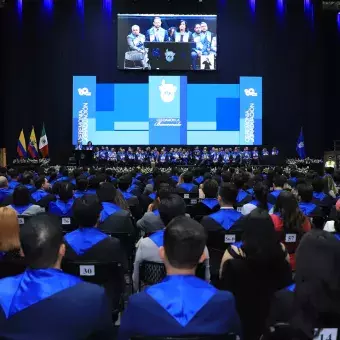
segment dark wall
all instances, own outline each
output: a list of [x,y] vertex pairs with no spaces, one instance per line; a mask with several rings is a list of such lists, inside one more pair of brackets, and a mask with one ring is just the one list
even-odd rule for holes
[[[147,82],[148,74],[126,73],[116,69],[116,43],[117,37],[115,16],[117,12],[133,12],[130,0],[113,1],[112,14],[103,8],[101,1],[85,0],[85,9],[83,13],[76,8],[76,0],[59,0],[51,13],[44,10],[39,1],[25,3],[21,17],[13,3],[0,10],[0,39],[1,47],[0,57],[1,113],[0,144],[6,148],[10,160],[15,156],[16,143],[20,130],[24,128],[27,138],[33,123],[39,136],[44,121],[49,141],[51,156],[55,162],[63,162],[70,153],[72,140],[71,118],[72,114],[72,75],[96,75],[99,82]],[[258,0],[255,15],[250,9],[249,0],[218,1],[219,68],[217,72],[200,74],[188,73],[190,83],[237,83],[240,76],[263,76],[264,95],[263,112],[264,144],[278,146],[286,155],[295,155],[296,140],[301,126],[304,126],[305,140],[308,155],[320,156],[324,149],[324,124],[326,120],[324,94],[330,95],[323,87],[325,75],[322,30],[321,7],[316,3],[314,25],[307,19],[303,7],[303,0],[287,0],[286,11],[283,16],[278,15],[275,0]],[[166,0],[158,2],[159,8],[151,8],[150,1],[139,0],[133,9],[142,12],[189,12],[212,13],[216,9],[207,1],[200,7],[195,0],[178,1],[171,8]],[[125,7],[117,9],[123,3]]]

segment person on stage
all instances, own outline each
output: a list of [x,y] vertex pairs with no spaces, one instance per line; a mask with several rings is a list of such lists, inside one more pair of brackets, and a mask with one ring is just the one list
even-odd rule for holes
[[230,149],[226,148],[223,155],[223,162],[224,164],[228,164],[230,163],[230,159],[231,155],[229,150]]
[[273,147],[272,150],[272,156],[278,156],[279,152],[277,148],[275,147]]
[[201,165],[202,165],[208,162],[209,158],[210,158],[210,156],[208,152],[207,147],[205,147],[204,146],[203,151],[201,155]]
[[86,150],[92,151],[93,150],[93,146],[91,141],[88,141],[86,148]]
[[259,162],[259,152],[257,147],[254,147],[253,151],[252,152],[252,156],[253,162],[254,164],[258,164]]
[[182,151],[182,164],[184,165],[188,165],[189,161],[189,154],[188,150],[184,148]]
[[196,164],[198,164],[198,163],[201,159],[201,152],[199,148],[197,147],[199,146],[197,146],[194,151],[193,153],[193,157]]
[[168,41],[169,37],[168,36],[168,32],[164,29],[160,26],[162,26],[162,22],[160,17],[155,17],[153,23],[153,27],[149,29],[146,33],[146,41],[153,42],[161,42]]
[[103,147],[105,146],[102,146],[100,151],[99,154],[99,158],[100,162],[103,162],[107,160],[107,152],[106,148]]
[[178,164],[180,160],[180,156],[177,148],[175,148],[172,154],[172,163],[174,164]]
[[136,154],[137,164],[142,165],[144,162],[144,158],[145,156],[142,149],[139,147],[138,146]]
[[207,40],[208,50],[208,52],[210,52],[213,35],[212,32],[208,30],[208,26],[206,22],[201,22],[201,32],[204,38],[205,39]]
[[127,152],[127,156],[129,164],[129,165],[133,165],[135,161],[135,153],[134,153],[132,148],[130,147],[129,147]]
[[121,147],[117,153],[117,157],[118,161],[119,162],[123,164],[125,164],[126,160],[126,157],[125,150],[122,148]]
[[115,148],[111,148],[111,149],[108,153],[108,161],[114,163],[118,162],[117,161],[117,154]]
[[192,60],[192,66],[194,70],[196,70],[198,62],[197,63],[198,58],[202,56],[203,55],[207,55],[209,54],[208,49],[208,41],[205,37],[201,30],[201,26],[200,24],[196,24],[194,30],[195,31],[192,35],[192,40],[196,43],[196,47],[193,49],[191,54]]
[[232,163],[235,164],[240,164],[241,160],[241,155],[240,151],[238,147],[235,147],[233,152],[232,153]]
[[214,166],[217,166],[219,162],[220,156],[220,154],[217,147],[216,150],[213,146],[211,153],[211,159]]
[[242,160],[245,165],[249,165],[251,161],[251,152],[250,152],[248,147],[245,147],[242,155]]
[[83,150],[82,142],[80,141],[78,141],[78,143],[75,149],[76,150]]
[[170,27],[168,30],[168,41],[171,42],[175,42],[175,34],[177,30],[177,28],[175,27]]
[[267,148],[263,148],[262,152],[262,156],[264,157],[269,156],[269,152],[268,152]]
[[167,155],[165,149],[162,149],[162,150],[159,157],[159,162],[163,167],[167,162]]
[[175,42],[191,42],[192,40],[192,34],[187,28],[187,23],[185,20],[181,20],[180,23],[179,27],[179,31],[176,31],[175,34]]
[[99,159],[99,154],[100,152],[99,147],[96,147],[94,150],[94,154],[93,155],[94,158],[98,163]]

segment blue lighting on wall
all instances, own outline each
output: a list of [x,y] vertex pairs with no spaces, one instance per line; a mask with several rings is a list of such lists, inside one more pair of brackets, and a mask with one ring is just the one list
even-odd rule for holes
[[314,23],[314,6],[312,2],[312,0],[304,0],[304,9],[305,13],[312,24]]
[[48,12],[51,12],[53,9],[53,0],[44,0],[43,5],[44,5],[44,9]]
[[340,31],[340,12],[338,12],[337,17],[338,30]]
[[22,17],[23,7],[23,0],[17,0],[17,8],[19,17]]
[[108,14],[111,14],[112,12],[112,0],[102,0],[103,5],[103,9],[106,11],[107,11]]
[[285,0],[277,0],[277,12],[279,16],[283,16],[285,12]]
[[256,0],[249,0],[249,5],[252,12],[255,13],[256,11]]
[[311,8],[311,0],[304,0],[304,8],[305,12],[309,12]]
[[80,15],[83,15],[84,13],[84,0],[76,0],[77,10]]

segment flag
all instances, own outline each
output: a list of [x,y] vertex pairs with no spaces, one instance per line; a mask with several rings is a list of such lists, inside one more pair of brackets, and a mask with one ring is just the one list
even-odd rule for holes
[[36,137],[34,129],[34,127],[32,127],[32,132],[31,130],[30,138],[28,146],[28,152],[31,157],[35,159],[36,158],[38,158],[38,150]]
[[17,152],[20,158],[21,157],[27,157],[27,153],[25,137],[24,134],[23,130],[22,128],[18,141],[17,148]]
[[45,158],[47,157],[49,152],[48,149],[48,142],[46,134],[44,124],[43,126],[39,143],[39,149],[44,159]]
[[306,158],[305,149],[304,140],[303,129],[301,128],[300,134],[298,139],[297,142],[296,150],[298,154],[300,159],[304,159]]

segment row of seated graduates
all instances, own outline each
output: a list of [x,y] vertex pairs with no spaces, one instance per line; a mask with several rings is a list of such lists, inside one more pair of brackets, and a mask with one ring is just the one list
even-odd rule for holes
[[[235,205],[236,198],[240,196],[244,198],[240,201],[246,202],[248,201],[247,205],[248,204],[252,204],[252,202],[248,200],[251,198],[244,199],[246,198],[243,193],[244,189],[239,189],[234,185],[230,185],[227,191],[228,192],[229,190],[229,194],[234,196],[234,199],[230,198],[226,200],[228,204],[232,206]],[[109,185],[109,183],[105,183],[103,188],[111,189],[107,191],[114,192],[114,187]],[[191,174],[189,173],[188,172],[187,176],[183,176],[185,185],[186,183],[188,185]],[[242,176],[236,175],[232,177],[235,184],[238,182],[236,181],[241,181]],[[156,176],[156,183],[162,183],[161,178],[162,180],[162,176]],[[276,191],[280,190],[277,182],[275,186],[275,180],[274,182],[274,188]],[[62,185],[63,188],[67,183],[64,178]],[[196,189],[198,187],[194,185],[193,184],[192,189]],[[216,181],[210,181],[210,184],[215,184]],[[98,192],[98,196],[101,197],[101,194],[99,189]],[[276,180],[283,179],[278,176]],[[235,211],[234,210],[232,214],[237,215]],[[202,222],[203,226],[204,224],[204,219]],[[224,225],[222,229],[226,229]],[[209,179],[208,178],[207,183],[209,183]],[[247,176],[243,176],[244,179]],[[239,195],[241,191],[242,195]],[[226,196],[223,194],[222,192],[222,196]],[[238,214],[239,217],[242,214]],[[182,189],[186,190],[184,189],[182,185]],[[151,197],[149,197],[151,200],[152,201]],[[203,189],[204,191],[204,187],[203,185]],[[102,201],[102,203],[106,200]],[[211,219],[210,216],[209,219]],[[209,228],[210,227],[206,228],[209,229]],[[164,178],[166,177],[165,175]],[[189,186],[184,186],[187,187]],[[177,190],[180,191],[182,190]]]

